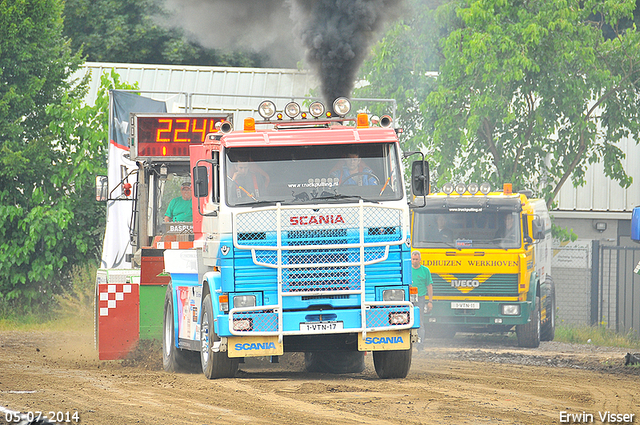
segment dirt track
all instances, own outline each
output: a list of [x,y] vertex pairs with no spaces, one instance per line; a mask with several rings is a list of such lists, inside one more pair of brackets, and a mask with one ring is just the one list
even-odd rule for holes
[[[622,367],[625,351],[555,343],[543,343],[537,351],[517,348],[511,339],[481,340],[459,336],[449,342],[433,340],[427,350],[414,353],[411,371],[405,380],[380,380],[376,376],[370,355],[366,357],[367,366],[364,373],[348,375],[309,374],[304,372],[300,356],[287,354],[281,363],[273,365],[254,360],[243,365],[236,378],[209,381],[201,374],[169,374],[162,371],[157,346],[139,351],[136,358],[126,361],[99,362],[91,333],[33,332],[0,332],[0,407],[11,410],[78,413],[81,424],[301,424],[560,424],[561,412],[593,414],[593,423],[601,423],[598,412],[634,414],[634,423],[640,423],[639,367]],[[0,410],[0,424],[5,418],[5,411]]]

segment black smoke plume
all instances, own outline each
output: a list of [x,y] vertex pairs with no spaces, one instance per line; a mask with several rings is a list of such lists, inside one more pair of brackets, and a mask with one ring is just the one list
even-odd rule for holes
[[402,0],[287,0],[291,6],[291,17],[294,23],[294,30],[306,50],[306,60],[320,78],[322,96],[329,106],[337,97],[344,96],[349,97],[354,87],[358,70],[369,53],[372,45],[377,39],[385,24],[399,17]]

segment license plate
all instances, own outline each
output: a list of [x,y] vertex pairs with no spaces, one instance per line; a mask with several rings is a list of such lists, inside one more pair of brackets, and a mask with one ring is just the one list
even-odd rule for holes
[[451,308],[454,309],[479,309],[481,305],[477,302],[452,302],[451,304]]
[[305,323],[300,323],[300,330],[304,332],[313,333],[320,333],[330,331],[343,330],[343,322],[307,322]]

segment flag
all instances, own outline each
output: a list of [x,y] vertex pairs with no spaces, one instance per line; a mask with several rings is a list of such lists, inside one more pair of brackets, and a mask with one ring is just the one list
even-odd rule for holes
[[[114,90],[110,91],[111,99],[111,109],[109,130],[110,142],[108,152],[108,182],[110,198],[116,198],[122,195],[122,188],[120,184],[130,172],[138,168],[135,162],[129,159],[129,133],[130,113],[149,113],[166,112],[166,106],[165,102],[158,101],[129,92]],[[107,218],[101,265],[102,268],[112,269],[125,268],[131,268],[131,259],[126,255],[132,253],[131,236],[132,215],[134,202],[130,200],[109,200],[107,206]],[[131,184],[135,183],[137,174],[133,174],[128,178]],[[117,188],[112,194],[113,188]]]

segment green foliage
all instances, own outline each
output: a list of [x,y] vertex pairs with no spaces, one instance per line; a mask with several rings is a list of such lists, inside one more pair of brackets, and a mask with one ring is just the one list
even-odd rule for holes
[[82,101],[86,93],[86,81],[69,82],[71,73],[82,63],[79,56],[72,54],[66,41],[62,36],[62,4],[59,0],[14,2],[11,6],[0,2],[0,59],[2,72],[0,76],[0,132],[0,194],[0,302],[4,311],[15,314],[44,311],[54,300],[53,296],[61,291],[72,265],[85,263],[96,259],[100,251],[104,226],[104,206],[95,202],[94,175],[105,172],[107,129],[107,89],[117,84],[105,77],[95,106],[84,105]]
[[[604,174],[628,188],[632,181],[621,163],[625,156],[615,143],[628,136],[640,141],[640,36],[632,22],[636,0],[611,1],[599,0],[554,0],[539,2],[492,0],[451,0],[435,10],[416,0],[411,16],[396,25],[377,47],[363,75],[371,84],[366,90],[397,98],[403,126],[408,127],[406,148],[419,147],[429,155],[436,184],[445,181],[490,181],[495,188],[511,181],[515,189],[532,188],[551,204],[564,183],[571,178],[574,185],[583,185],[587,166],[595,162],[604,163]],[[440,71],[437,79],[426,77],[426,71]]]
[[578,235],[574,232],[572,228],[570,229],[556,225],[555,223],[552,223],[552,238],[560,242],[575,241],[578,239]]
[[[365,62],[361,70],[361,77],[368,81],[368,85],[355,91],[357,97],[376,98],[394,98],[398,105],[397,121],[404,131],[401,141],[405,150],[420,150],[426,146],[430,146],[429,136],[434,129],[427,123],[423,101],[432,90],[436,80],[433,76],[439,67],[438,43],[443,30],[436,22],[452,12],[444,9],[437,13],[435,8],[446,1],[436,0],[428,2],[416,0],[407,1],[407,10],[406,17],[389,30],[381,41],[373,49],[371,58]],[[371,112],[380,115],[389,114],[388,105],[380,105],[379,109],[374,108]]]
[[[443,42],[444,60],[437,90],[429,95],[426,105],[434,111],[434,143],[441,148],[437,160],[441,172],[444,164],[459,163],[472,180],[487,180],[493,183],[512,182],[515,187],[532,187],[542,193],[550,204],[571,175],[575,185],[584,184],[584,173],[588,165],[595,162],[604,162],[604,173],[626,187],[632,182],[620,163],[624,155],[615,144],[623,137],[640,135],[638,94],[640,73],[640,45],[637,31],[631,29],[610,40],[605,40],[601,28],[603,21],[614,27],[619,19],[630,16],[636,4],[632,1],[616,2],[616,7],[602,1],[507,2],[499,0],[462,2],[457,14],[465,25],[450,34]],[[602,22],[593,22],[588,19],[595,13],[602,18]],[[451,172],[450,177],[462,177],[459,173]]]
[[205,48],[189,40],[180,30],[166,28],[159,24],[164,13],[159,0],[125,0],[121,1],[103,0],[66,0],[64,11],[64,33],[71,41],[71,46],[75,51],[82,50],[88,61],[127,63],[172,64],[231,66],[259,66],[260,59],[259,55],[243,52],[227,53]]
[[597,346],[621,347],[635,349],[640,349],[640,340],[637,333],[632,331],[625,333],[618,333],[603,326],[591,326],[564,325],[556,327],[555,337],[554,340],[560,342],[584,344],[591,344]]

